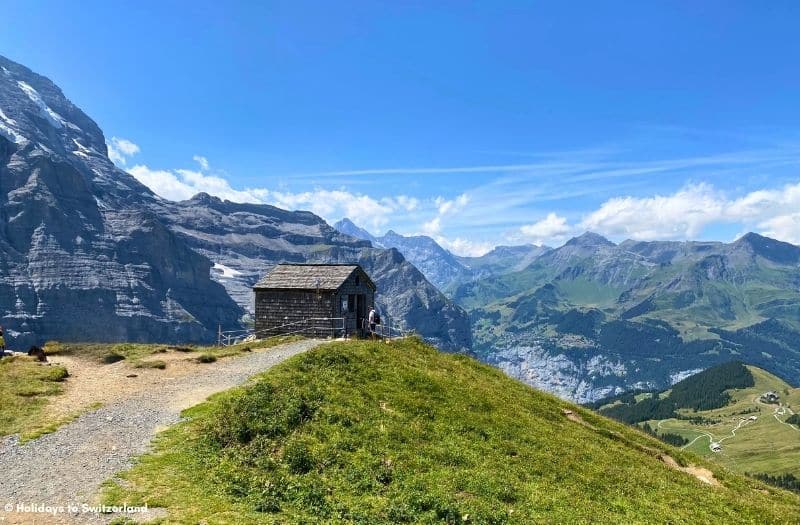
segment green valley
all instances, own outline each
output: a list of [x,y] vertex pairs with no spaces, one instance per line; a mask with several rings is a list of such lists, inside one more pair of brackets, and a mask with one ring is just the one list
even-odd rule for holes
[[[721,464],[732,470],[744,473],[778,476],[787,474],[800,477],[800,431],[795,414],[800,410],[800,389],[792,388],[785,382],[760,368],[733,363],[712,368],[676,384],[672,389],[658,393],[627,394],[596,402],[593,406],[601,413],[636,425],[646,425],[660,435],[669,434],[681,436],[683,440],[681,448]],[[738,365],[752,377],[749,384],[719,390],[732,376],[731,372]],[[675,394],[677,388],[692,392],[693,397],[681,403],[673,403],[669,408],[678,405],[673,414],[664,415],[664,407]],[[692,406],[692,400],[703,402],[696,394],[703,392],[710,400],[722,391],[723,397],[702,406]]]

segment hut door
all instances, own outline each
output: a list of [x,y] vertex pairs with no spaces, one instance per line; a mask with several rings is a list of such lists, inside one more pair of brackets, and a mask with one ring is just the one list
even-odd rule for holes
[[364,330],[364,319],[366,316],[366,306],[365,295],[361,294],[356,295],[357,315],[358,330]]

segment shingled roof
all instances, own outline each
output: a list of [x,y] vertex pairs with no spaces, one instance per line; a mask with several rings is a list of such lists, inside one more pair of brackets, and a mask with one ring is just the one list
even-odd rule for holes
[[252,288],[257,289],[273,289],[336,290],[347,280],[354,271],[360,271],[366,278],[369,285],[375,290],[375,285],[359,265],[347,264],[278,264],[260,281]]

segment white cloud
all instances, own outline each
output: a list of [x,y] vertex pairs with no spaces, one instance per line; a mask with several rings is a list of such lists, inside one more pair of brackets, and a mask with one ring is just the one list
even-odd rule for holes
[[800,240],[800,183],[789,184],[779,189],[764,189],[751,192],[737,198],[731,198],[707,184],[689,185],[671,195],[659,195],[643,198],[619,197],[608,200],[596,210],[587,215],[579,225],[579,229],[592,230],[609,236],[648,240],[671,239],[693,239],[701,236],[705,228],[713,224],[739,224],[743,231],[752,230],[777,239],[798,244]]
[[421,225],[421,233],[432,237],[436,239],[440,234],[442,230],[442,222],[445,217],[455,215],[465,208],[470,201],[470,197],[466,194],[461,194],[453,199],[447,199],[441,196],[437,196],[433,201],[433,205],[435,209],[436,215]]
[[574,232],[574,227],[569,225],[566,218],[551,212],[543,219],[531,224],[522,226],[520,230],[522,234],[530,239],[536,244],[540,245],[548,243],[557,243],[564,240],[570,233]]
[[780,215],[762,222],[758,225],[764,235],[773,238],[800,245],[800,213],[792,213],[794,214]]
[[448,200],[440,196],[436,197],[434,201],[438,209],[439,216],[443,216],[456,213],[463,209],[469,202],[469,196],[466,194],[462,194],[454,199]]
[[154,170],[145,165],[135,165],[127,171],[158,195],[169,200],[187,200],[198,193],[203,192],[225,199],[237,202],[257,203],[262,202],[263,190],[255,189],[237,190],[231,187],[227,180],[221,177],[185,169],[167,170]]
[[458,237],[450,239],[441,236],[437,236],[433,238],[442,246],[454,254],[462,256],[480,256],[490,251],[494,248],[495,244],[489,242],[475,241]]
[[398,210],[397,199],[384,199],[378,200],[363,194],[352,193],[343,189],[337,190],[314,189],[316,190],[298,193],[266,191],[265,202],[287,209],[301,209],[310,211],[322,217],[331,223],[344,217],[348,217],[358,224],[376,231],[388,224],[392,214]]
[[722,195],[707,184],[688,185],[672,195],[658,195],[646,198],[622,197],[613,198],[602,204],[600,208],[586,216],[580,224],[581,229],[595,231],[611,236],[624,237],[642,240],[685,239],[698,237],[708,224],[723,217],[726,204]]
[[434,237],[438,236],[441,231],[441,217],[438,216],[422,224],[422,233],[429,236]]
[[169,200],[179,201],[188,199],[201,192],[235,202],[271,204],[284,209],[312,211],[330,223],[347,216],[359,224],[376,231],[386,226],[394,214],[410,212],[418,208],[420,204],[418,199],[402,195],[377,199],[370,196],[341,189],[332,190],[318,189],[299,193],[276,191],[265,188],[248,188],[240,190],[233,188],[223,174],[205,171],[209,165],[205,157],[195,156],[194,160],[200,164],[204,171],[185,169],[157,170],[141,164],[129,168],[129,173],[160,196]]
[[193,156],[193,160],[197,162],[200,166],[203,171],[205,171],[209,169],[209,163],[206,157],[198,155],[194,155],[196,156]]
[[140,152],[139,146],[131,141],[123,138],[113,137],[107,142],[108,154],[109,159],[117,165],[122,167],[126,165],[128,159]]

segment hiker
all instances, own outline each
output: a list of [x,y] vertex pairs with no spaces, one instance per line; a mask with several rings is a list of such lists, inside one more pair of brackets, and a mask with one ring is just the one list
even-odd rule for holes
[[370,334],[371,339],[375,340],[375,330],[376,326],[375,319],[376,312],[375,311],[374,306],[371,306],[369,311],[368,318],[368,323]]
[[379,325],[381,322],[380,318],[380,314],[375,310],[374,306],[370,308],[368,319],[369,327],[372,339],[374,340],[376,337],[376,325]]

